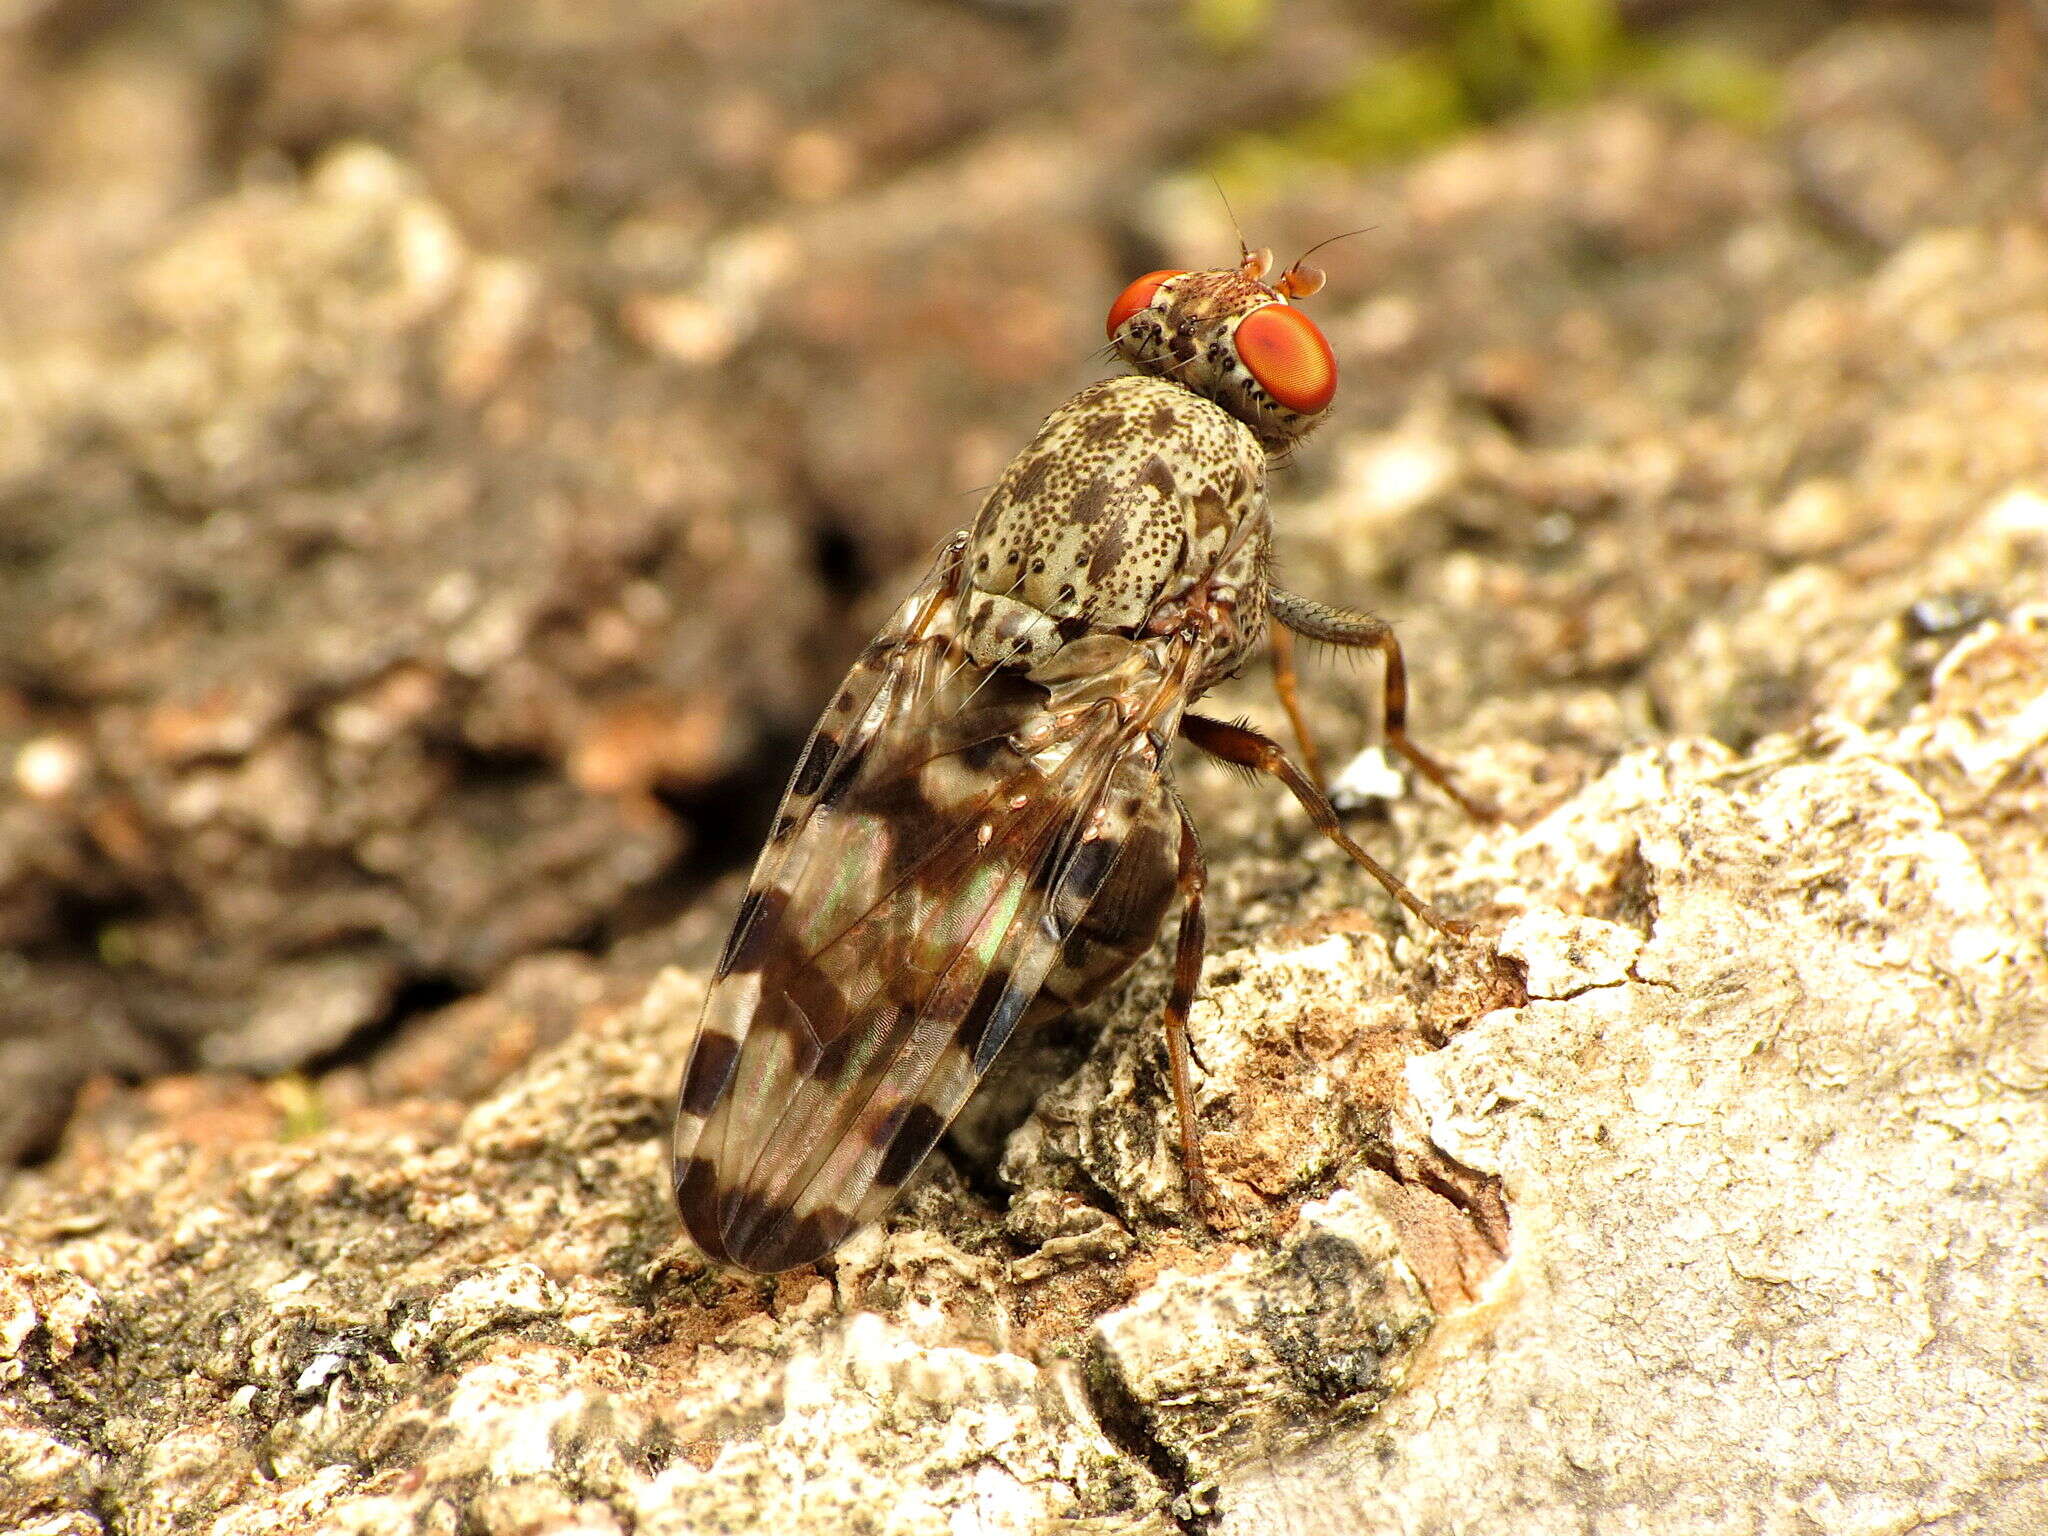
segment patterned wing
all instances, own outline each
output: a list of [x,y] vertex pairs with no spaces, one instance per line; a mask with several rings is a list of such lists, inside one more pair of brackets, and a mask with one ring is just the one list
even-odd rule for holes
[[779,1272],[819,1257],[884,1210],[930,1150],[1061,961],[1064,945],[1090,939],[1089,910],[1115,867],[1126,873],[1097,909],[1121,905],[1124,888],[1156,893],[1149,929],[1124,912],[1104,931],[1149,943],[1172,887],[1148,875],[1171,864],[1169,837],[1176,824],[1139,732],[1105,702],[1079,715],[1063,749],[1020,755],[1010,738],[1045,713],[1045,690],[1014,673],[974,668],[956,641],[941,568],[857,665],[803,754],[715,979],[682,1086],[673,1166],[679,1207],[693,1239],[712,1257],[761,1273]]

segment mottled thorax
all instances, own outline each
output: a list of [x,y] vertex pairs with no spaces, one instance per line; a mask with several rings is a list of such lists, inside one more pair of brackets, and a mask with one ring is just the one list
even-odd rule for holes
[[1013,461],[984,506],[969,544],[966,630],[970,652],[979,665],[1033,665],[1089,632],[1108,631],[1132,637],[1158,633],[1196,589],[1223,583],[1257,611],[1259,558],[1270,536],[1263,494],[1264,454],[1250,432],[1216,405],[1177,385],[1142,377],[1113,379],[1085,389],[1052,414],[1032,443]]

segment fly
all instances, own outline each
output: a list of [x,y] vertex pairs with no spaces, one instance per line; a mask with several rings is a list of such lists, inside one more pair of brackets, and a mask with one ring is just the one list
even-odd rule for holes
[[1226,271],[1154,271],[1129,284],[1108,311],[1108,338],[1135,374],[1091,385],[1057,409],[853,667],[802,753],[716,971],[682,1082],[673,1145],[674,1190],[687,1232],[709,1257],[759,1274],[812,1262],[887,1210],[1016,1029],[1082,1007],[1124,975],[1155,942],[1177,894],[1182,908],[1164,1025],[1182,1163],[1197,1211],[1214,1209],[1197,1141],[1186,1020],[1203,962],[1205,870],[1199,841],[1166,767],[1174,739],[1283,782],[1321,829],[1425,925],[1459,939],[1470,931],[1421,900],[1345,833],[1319,782],[1260,732],[1189,711],[1271,631],[1279,695],[1303,743],[1289,634],[1380,653],[1387,744],[1477,817],[1491,816],[1407,737],[1402,652],[1383,620],[1322,605],[1271,583],[1266,466],[1324,419],[1338,382],[1331,346],[1296,301],[1321,289],[1323,274],[1297,263],[1270,284],[1271,255],[1260,250]]

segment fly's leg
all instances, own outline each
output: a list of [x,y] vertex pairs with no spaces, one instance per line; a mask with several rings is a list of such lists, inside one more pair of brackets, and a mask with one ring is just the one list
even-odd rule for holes
[[1171,986],[1163,1019],[1171,1083],[1178,1124],[1180,1158],[1196,1218],[1211,1223],[1221,1208],[1201,1159],[1190,1064],[1192,1052],[1186,1023],[1199,980],[1204,956],[1206,925],[1203,907],[1207,870],[1194,825],[1177,795],[1173,796],[1180,827],[1177,880],[1183,903]]
[[1300,706],[1293,634],[1285,625],[1275,624],[1267,628],[1275,689],[1293,731],[1307,775],[1319,788],[1327,788],[1328,782]]
[[[1338,646],[1379,651],[1384,662],[1383,731],[1387,744],[1477,821],[1490,822],[1502,818],[1498,809],[1485,800],[1466,794],[1455,785],[1447,771],[1408,737],[1406,726],[1407,700],[1406,668],[1401,648],[1389,624],[1375,616],[1335,609],[1277,587],[1269,589],[1269,614],[1279,625],[1306,638]],[[1290,705],[1289,712],[1300,731],[1298,716]],[[1304,752],[1313,767],[1313,756]]]
[[1339,846],[1407,910],[1437,932],[1461,941],[1471,937],[1471,924],[1445,916],[1415,894],[1346,834],[1326,795],[1295,766],[1278,744],[1251,728],[1188,713],[1181,721],[1181,735],[1200,749],[1227,762],[1275,776],[1295,795],[1317,828]]

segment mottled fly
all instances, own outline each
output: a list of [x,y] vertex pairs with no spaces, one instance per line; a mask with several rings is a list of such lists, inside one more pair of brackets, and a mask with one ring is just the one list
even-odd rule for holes
[[687,1232],[709,1257],[763,1274],[814,1261],[885,1212],[1017,1029],[1082,1006],[1122,976],[1156,940],[1177,893],[1181,900],[1177,955],[1164,1023],[1183,1165],[1197,1209],[1210,1203],[1196,1136],[1185,1021],[1203,959],[1205,864],[1167,765],[1173,740],[1282,780],[1323,830],[1423,923],[1460,937],[1466,929],[1427,906],[1346,835],[1317,780],[1259,732],[1189,711],[1209,687],[1236,671],[1272,624],[1280,696],[1299,731],[1288,633],[1383,656],[1387,743],[1474,813],[1483,815],[1406,736],[1402,653],[1382,620],[1317,604],[1272,582],[1266,465],[1324,419],[1338,376],[1329,342],[1296,302],[1321,288],[1321,274],[1298,263],[1270,283],[1271,256],[1257,251],[1227,271],[1154,271],[1129,284],[1108,312],[1109,341],[1135,374],[1091,385],[1057,409],[855,664],[801,754],[718,966],[683,1078],[674,1136],[673,1185]]

